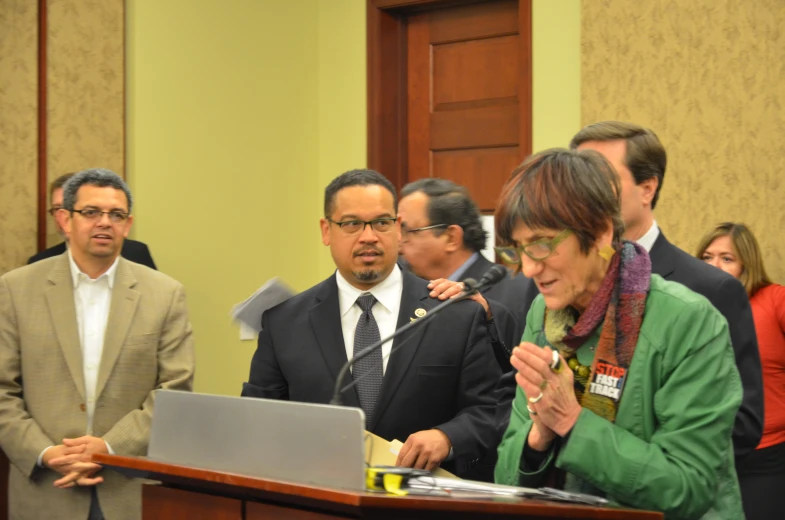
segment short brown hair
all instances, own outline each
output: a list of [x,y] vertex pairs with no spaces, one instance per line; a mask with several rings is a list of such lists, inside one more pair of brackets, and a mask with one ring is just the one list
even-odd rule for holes
[[741,223],[726,222],[717,225],[701,239],[696,252],[696,257],[701,259],[706,250],[716,239],[725,236],[729,236],[735,253],[741,262],[742,268],[740,279],[750,297],[762,288],[773,283],[766,272],[758,242],[753,234],[745,224]]
[[530,157],[515,170],[503,188],[496,211],[496,227],[500,242],[511,245],[515,242],[512,236],[515,227],[521,222],[531,229],[570,229],[576,234],[582,253],[587,254],[601,233],[607,231],[610,224],[613,228],[613,240],[616,245],[620,242],[623,231],[623,225],[620,215],[620,186],[618,177],[609,162],[597,152],[560,149],[550,149]]
[[624,140],[626,144],[625,164],[632,174],[637,185],[650,178],[658,178],[658,184],[651,205],[654,210],[663,184],[667,161],[667,154],[657,135],[651,130],[631,123],[615,121],[603,121],[586,126],[575,135],[570,143],[570,148],[575,149],[582,144],[589,141],[605,141]]
[[58,177],[51,183],[50,188],[50,200],[55,190],[63,188],[64,184],[77,173],[72,171],[71,173],[67,173],[62,175]]

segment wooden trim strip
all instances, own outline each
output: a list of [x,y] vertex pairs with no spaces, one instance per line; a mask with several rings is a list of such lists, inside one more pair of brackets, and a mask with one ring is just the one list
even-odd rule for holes
[[47,225],[46,212],[48,201],[47,154],[47,32],[47,0],[38,0],[38,105],[37,109],[38,115],[38,162],[37,166],[38,176],[37,246],[39,252],[46,248],[46,235]]

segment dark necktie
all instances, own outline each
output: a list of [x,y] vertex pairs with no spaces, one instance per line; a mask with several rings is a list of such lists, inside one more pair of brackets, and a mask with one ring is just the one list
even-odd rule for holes
[[[381,349],[377,348],[373,352],[354,363],[352,374],[356,384],[361,406],[366,415],[366,422],[370,424],[382,385],[383,375],[383,362]],[[356,302],[362,311],[356,327],[353,350],[353,354],[356,355],[365,348],[380,340],[380,334],[378,326],[372,312],[373,307],[377,300],[373,295],[368,294],[359,297]]]

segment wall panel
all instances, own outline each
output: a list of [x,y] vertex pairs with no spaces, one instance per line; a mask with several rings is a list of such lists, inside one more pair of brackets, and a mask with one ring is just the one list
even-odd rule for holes
[[0,275],[23,264],[36,249],[37,165],[37,38],[38,11],[36,2],[28,0],[2,0],[0,4]]
[[582,124],[608,119],[627,120],[653,128],[668,150],[669,162],[656,218],[669,239],[692,254],[700,237],[717,222],[731,220],[749,223],[761,243],[768,272],[778,283],[785,283],[785,243],[782,239],[785,223],[785,87],[785,3],[780,0],[761,0],[747,3],[728,0],[654,1],[630,2],[590,0],[582,2],[581,25],[582,65]]

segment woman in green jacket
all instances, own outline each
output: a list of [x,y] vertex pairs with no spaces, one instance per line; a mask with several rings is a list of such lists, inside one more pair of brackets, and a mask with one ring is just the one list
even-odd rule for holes
[[531,157],[516,170],[502,192],[495,222],[501,241],[515,246],[496,249],[503,261],[534,280],[541,293],[530,308],[522,344],[515,348],[511,359],[518,386],[509,424],[501,443],[495,474],[498,483],[529,487],[549,486],[602,496],[623,506],[664,512],[669,519],[743,519],[739,490],[734,468],[731,431],[742,393],[725,319],[704,297],[651,273],[651,263],[645,250],[635,243],[621,240],[623,225],[619,215],[619,178],[604,158],[594,152],[553,149]]

